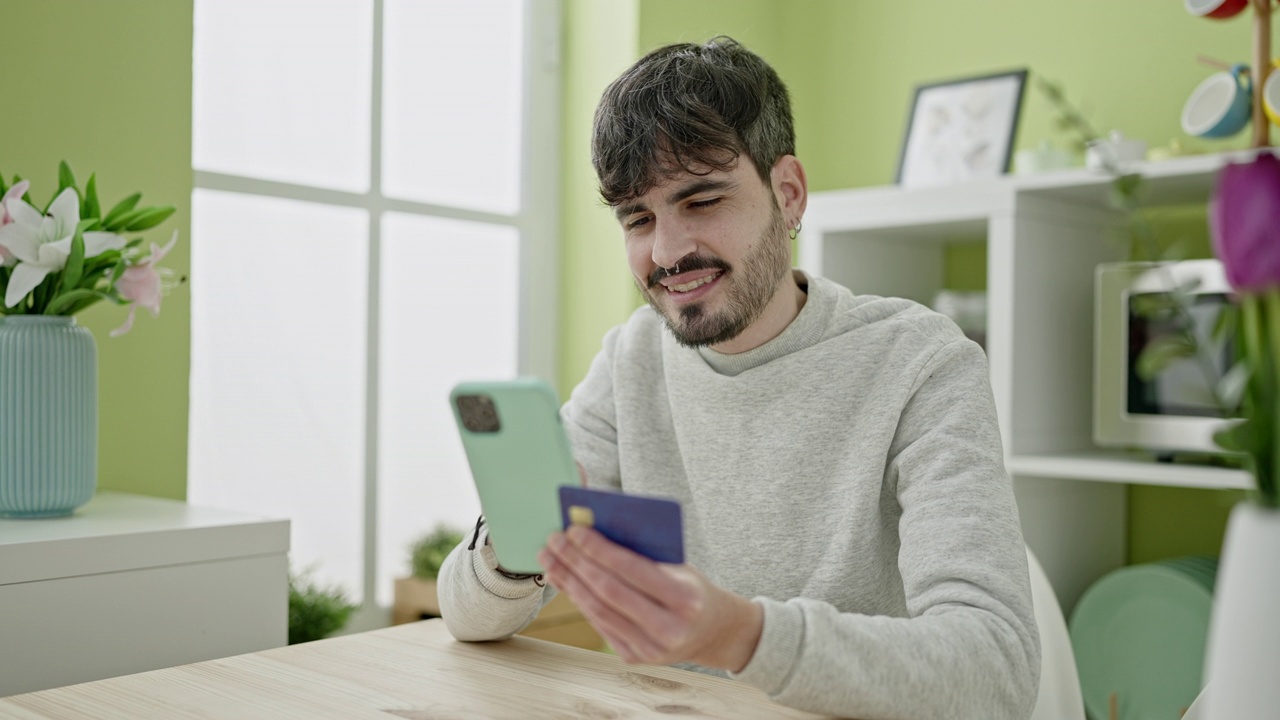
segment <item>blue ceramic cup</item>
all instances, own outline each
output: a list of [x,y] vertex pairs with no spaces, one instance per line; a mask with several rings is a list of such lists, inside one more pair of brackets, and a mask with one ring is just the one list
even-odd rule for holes
[[1252,109],[1252,80],[1248,66],[1237,64],[1228,72],[1215,73],[1200,84],[1189,97],[1182,112],[1181,123],[1183,130],[1190,135],[1206,138],[1225,138],[1240,132],[1249,122]]

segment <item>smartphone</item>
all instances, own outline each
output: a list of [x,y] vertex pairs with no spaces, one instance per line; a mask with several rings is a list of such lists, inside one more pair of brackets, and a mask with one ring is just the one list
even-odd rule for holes
[[562,530],[559,487],[580,485],[577,469],[560,418],[558,397],[548,384],[538,378],[522,378],[517,380],[461,383],[450,392],[450,401],[488,527],[490,540],[502,568],[514,573],[542,573],[536,557],[551,533]]

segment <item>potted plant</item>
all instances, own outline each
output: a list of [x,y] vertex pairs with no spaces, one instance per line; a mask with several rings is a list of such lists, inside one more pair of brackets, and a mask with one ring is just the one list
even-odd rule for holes
[[436,579],[446,557],[463,540],[463,532],[457,528],[441,523],[410,547],[410,560],[412,575],[395,581],[395,598],[392,617],[393,624],[400,624],[440,616],[436,587]]
[[1239,300],[1240,314],[1235,334],[1244,380],[1241,396],[1242,423],[1214,438],[1226,449],[1243,453],[1256,485],[1249,498],[1233,508],[1225,538],[1210,627],[1205,677],[1213,685],[1206,698],[1207,719],[1271,717],[1280,705],[1280,683],[1275,683],[1275,672],[1280,666],[1280,622],[1273,607],[1280,596],[1280,564],[1275,556],[1280,549],[1280,377],[1280,158],[1265,150],[1248,162],[1228,164],[1220,173],[1210,206],[1210,223],[1214,249]]
[[292,645],[322,639],[342,629],[358,606],[350,602],[341,588],[321,586],[311,579],[307,573],[299,574],[289,573],[289,611],[288,644]]
[[0,176],[0,367],[0,445],[8,453],[0,465],[0,517],[50,517],[68,515],[92,498],[96,485],[97,435],[97,362],[93,335],[76,323],[74,315],[102,301],[130,306],[127,320],[110,335],[121,335],[131,328],[138,305],[158,315],[163,291],[176,285],[169,270],[157,266],[177,241],[176,230],[164,248],[152,243],[147,250],[142,237],[127,237],[155,227],[174,213],[174,206],[139,207],[140,193],[131,194],[104,212],[99,202],[95,174],[80,190],[70,167],[63,161],[58,172],[58,187],[47,203],[36,205],[29,194],[30,183],[15,176],[9,187]]

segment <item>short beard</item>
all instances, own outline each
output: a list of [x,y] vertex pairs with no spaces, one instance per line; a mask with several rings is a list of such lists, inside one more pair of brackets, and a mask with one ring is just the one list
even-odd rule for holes
[[667,275],[659,271],[651,275],[649,286],[638,288],[649,303],[663,318],[678,344],[690,348],[714,345],[734,339],[758,319],[774,296],[779,283],[789,271],[789,248],[785,224],[775,200],[769,224],[760,236],[756,246],[742,261],[740,277],[723,259],[700,256],[690,256],[679,261],[681,271],[718,268],[724,273],[723,280],[729,283],[724,289],[726,308],[718,314],[710,314],[701,302],[680,309],[678,322],[656,301],[657,293],[668,292],[656,281]]

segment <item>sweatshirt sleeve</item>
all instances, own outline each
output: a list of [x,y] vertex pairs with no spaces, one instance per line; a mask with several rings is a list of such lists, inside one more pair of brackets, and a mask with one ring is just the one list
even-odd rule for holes
[[488,541],[488,527],[482,527],[476,537],[473,550],[471,534],[452,550],[443,563],[437,579],[438,600],[446,627],[456,639],[464,641],[480,641],[505,639],[520,631],[532,621],[543,605],[554,597],[555,591],[544,587],[533,579],[513,579],[500,574],[496,555]]
[[1040,667],[1039,637],[1034,619],[1025,551],[1011,484],[1007,477],[985,360],[978,346],[964,339],[944,344],[922,366],[901,416],[887,462],[885,478],[901,506],[899,564],[909,616],[904,618],[842,613],[826,602],[802,598],[784,600],[754,598],[764,609],[763,633],[752,660],[734,677],[763,689],[777,702],[806,710],[874,720],[938,718],[957,720],[1026,720],[1036,700]]
[[585,469],[589,485],[593,487],[620,489],[621,485],[617,422],[613,388],[612,358],[618,340],[619,330],[615,327],[605,337],[602,350],[594,359],[584,379],[573,391],[569,400],[561,409],[561,416],[575,459]]

